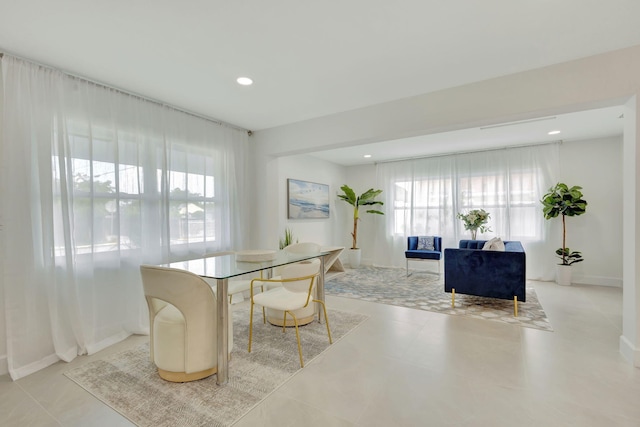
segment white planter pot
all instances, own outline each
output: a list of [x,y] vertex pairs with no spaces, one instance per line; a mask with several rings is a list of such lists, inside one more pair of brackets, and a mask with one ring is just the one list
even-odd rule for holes
[[565,265],[557,265],[557,270],[556,268],[557,276],[556,281],[558,285],[568,286],[571,285],[572,275],[572,271],[571,266]]
[[359,268],[361,261],[361,249],[349,249],[348,252],[348,257],[350,266],[355,269]]

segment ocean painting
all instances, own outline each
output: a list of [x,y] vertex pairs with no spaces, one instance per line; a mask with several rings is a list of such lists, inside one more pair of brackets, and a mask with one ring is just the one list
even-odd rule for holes
[[329,218],[329,185],[315,183],[293,179],[288,179],[288,219],[310,219]]

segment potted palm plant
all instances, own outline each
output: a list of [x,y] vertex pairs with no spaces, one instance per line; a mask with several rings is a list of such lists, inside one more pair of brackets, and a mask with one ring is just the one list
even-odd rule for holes
[[[343,194],[339,194],[338,197],[353,206],[353,230],[351,234],[352,238],[352,246],[349,253],[349,262],[352,268],[358,268],[360,264],[361,256],[360,248],[358,248],[357,242],[358,222],[360,218],[360,212],[359,208],[362,206],[381,205],[385,204],[381,201],[374,200],[382,191],[371,188],[359,196],[356,196],[355,192],[346,184],[341,187]],[[384,215],[384,213],[378,210],[370,209],[366,213]]]
[[583,199],[582,187],[577,186],[569,187],[563,183],[557,183],[554,187],[550,188],[547,194],[544,195],[541,201],[543,208],[543,212],[545,219],[550,219],[562,216],[562,247],[556,250],[556,255],[561,261],[557,268],[557,283],[563,285],[571,285],[571,265],[578,262],[582,262],[583,258],[581,252],[577,251],[572,251],[566,245],[566,217],[583,215],[586,211],[587,202]]

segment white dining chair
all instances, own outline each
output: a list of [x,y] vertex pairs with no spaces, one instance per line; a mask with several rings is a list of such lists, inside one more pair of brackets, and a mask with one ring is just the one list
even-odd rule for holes
[[[251,304],[250,313],[250,322],[248,352],[251,352],[253,329],[253,317],[254,305],[258,305],[268,309],[280,310],[283,314],[282,324],[283,334],[286,330],[287,322],[287,315],[291,316],[295,328],[300,362],[300,366],[304,367],[303,357],[297,319],[295,312],[314,303],[319,303],[323,308],[329,342],[331,344],[332,340],[325,302],[312,298],[315,287],[320,264],[318,260],[312,260],[286,265],[282,270],[280,278],[276,279],[255,279],[251,280],[250,293]],[[261,286],[268,283],[277,283],[282,285],[256,294],[254,291],[257,286]],[[266,322],[263,309],[263,322]]]
[[[187,271],[177,269],[146,265],[141,265],[140,269],[145,297],[149,308],[150,338],[150,359],[156,366],[160,377],[170,382],[186,382],[201,379],[217,373],[218,362],[217,349],[217,308],[216,297],[211,288],[201,277]],[[230,355],[233,344],[233,322],[229,322],[228,330],[229,342],[228,350]]]

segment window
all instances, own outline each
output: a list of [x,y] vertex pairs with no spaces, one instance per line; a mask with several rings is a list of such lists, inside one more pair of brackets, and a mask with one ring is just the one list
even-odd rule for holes
[[[139,250],[143,245],[143,232],[152,224],[160,228],[147,234],[158,241],[146,243],[159,246],[167,243],[162,241],[162,228],[168,229],[168,242],[173,251],[182,245],[213,244],[218,234],[215,227],[220,227],[219,212],[224,202],[217,199],[214,150],[198,150],[196,154],[188,146],[175,144],[167,151],[152,145],[154,162],[140,162],[144,149],[150,150],[149,144],[139,144],[125,134],[110,138],[105,130],[69,134],[66,147],[71,157],[53,155],[54,202],[53,211],[56,241],[55,254],[62,257],[70,244],[64,239],[65,209],[71,211],[73,220],[66,223],[73,237],[71,244],[76,255],[115,251]],[[63,206],[61,188],[71,188],[70,207]],[[61,185],[61,179],[67,180],[71,186]],[[144,173],[151,170],[155,173]]]
[[492,229],[492,233],[506,239],[528,241],[543,239],[543,223],[539,201],[542,189],[548,188],[549,179],[545,175],[545,167],[538,167],[538,158],[543,159],[545,151],[548,147],[514,149],[503,152],[478,153],[417,160],[400,164],[380,165],[378,172],[381,179],[389,179],[387,200],[393,207],[392,219],[387,222],[390,235],[398,237],[410,235],[439,235],[463,238],[468,233],[457,218],[457,213],[477,209],[484,209],[491,214],[488,226]]

